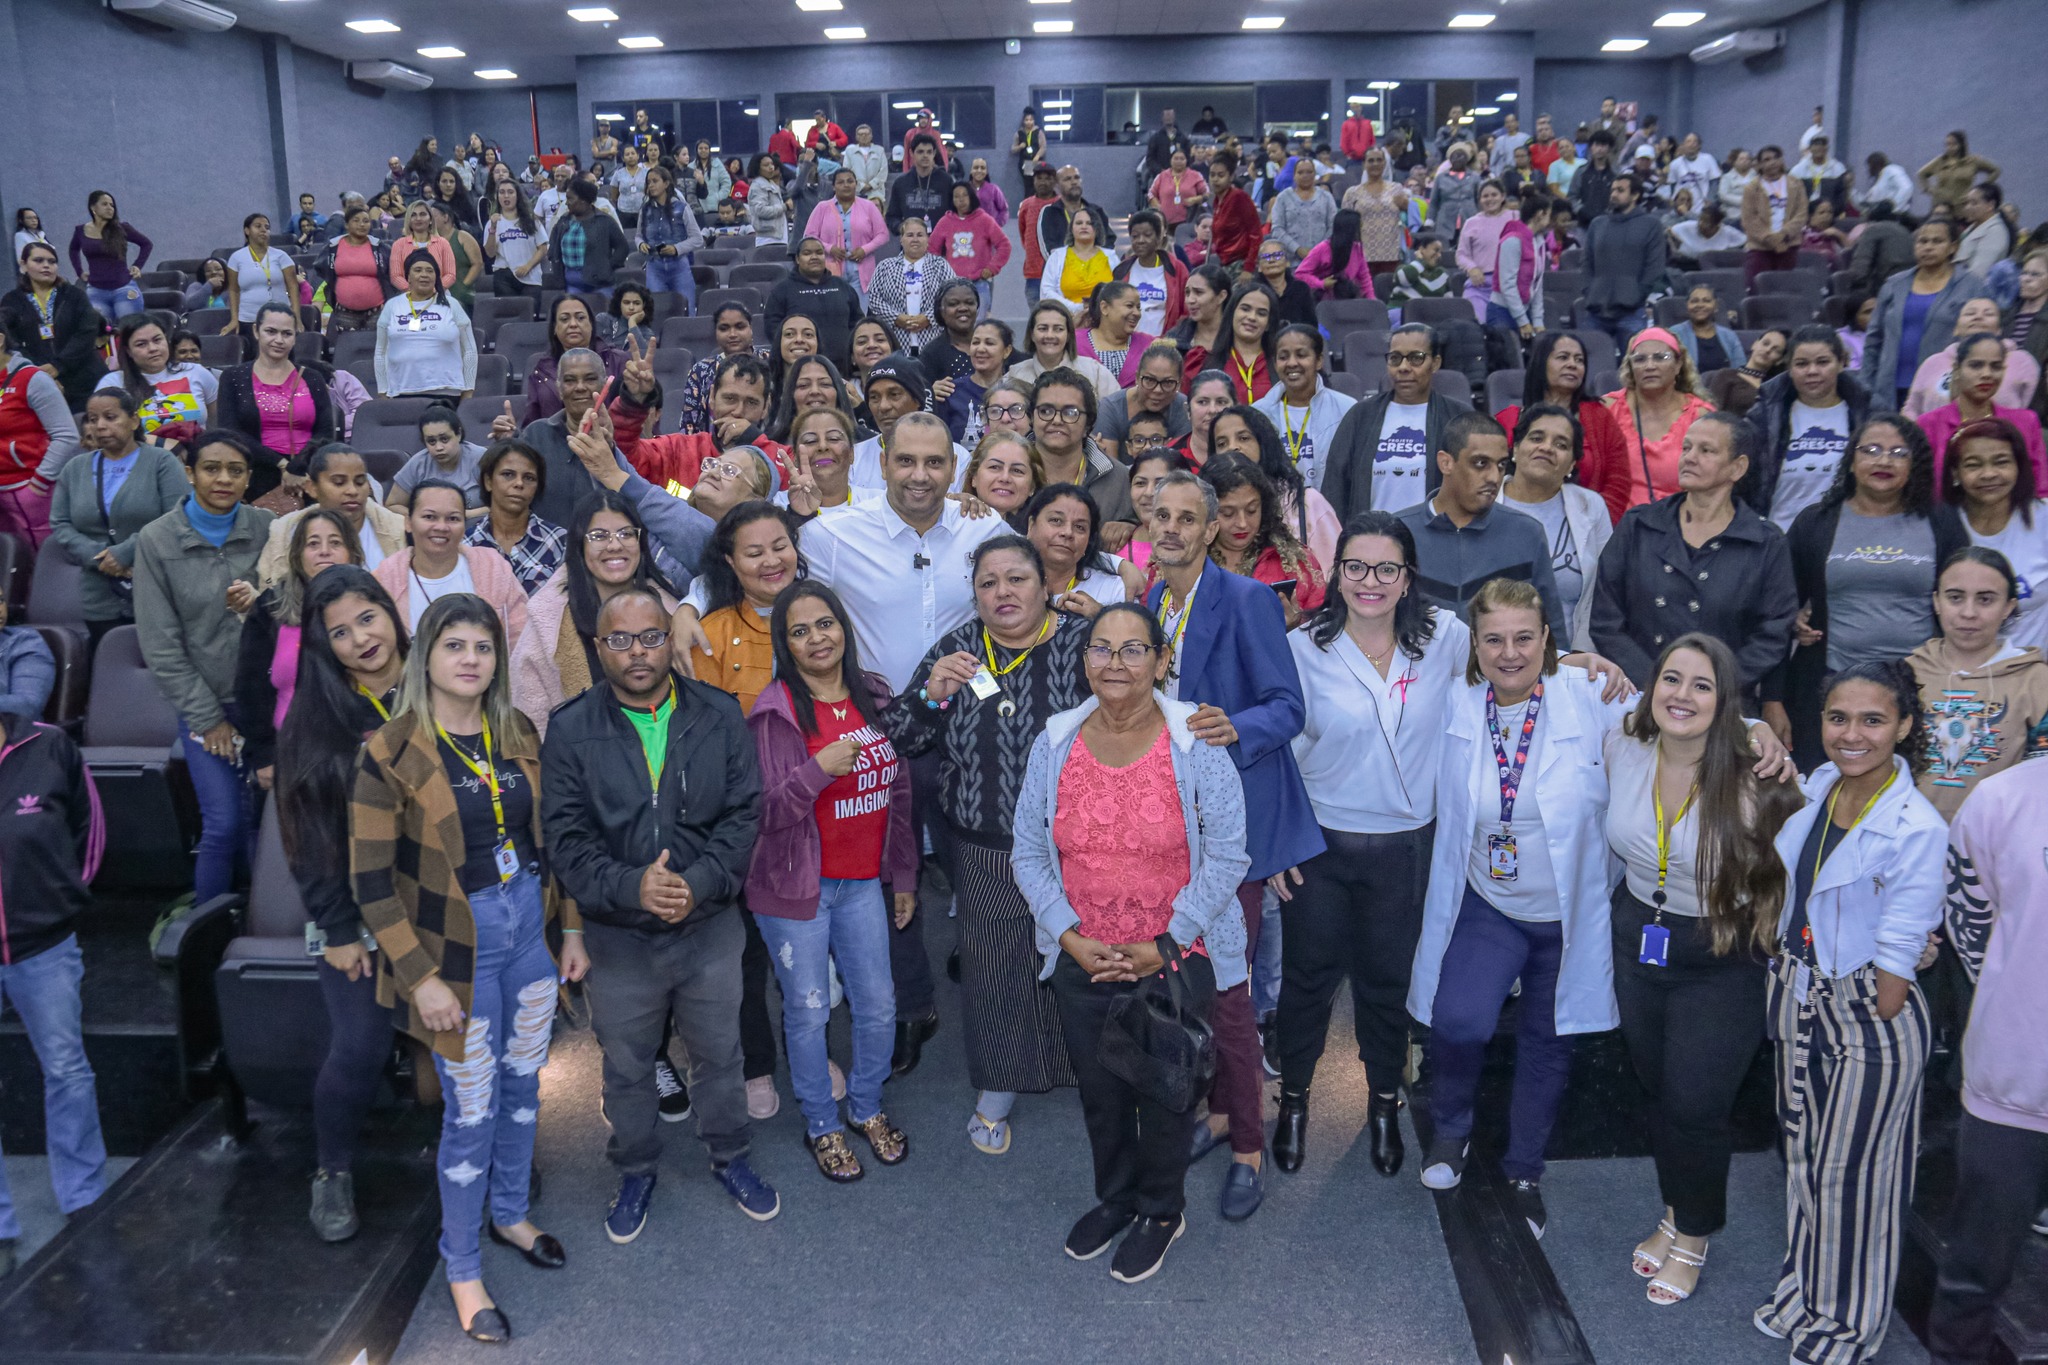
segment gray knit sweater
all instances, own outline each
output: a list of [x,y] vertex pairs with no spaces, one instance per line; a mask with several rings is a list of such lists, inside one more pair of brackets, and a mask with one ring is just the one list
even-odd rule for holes
[[1330,237],[1337,204],[1326,188],[1317,187],[1311,199],[1304,201],[1290,188],[1277,193],[1272,200],[1270,236],[1288,246],[1297,264],[1312,247]]

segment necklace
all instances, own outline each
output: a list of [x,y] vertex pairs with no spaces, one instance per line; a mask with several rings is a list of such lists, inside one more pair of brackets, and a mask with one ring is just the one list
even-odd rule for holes
[[827,703],[835,720],[841,722],[845,721],[847,714],[847,705]]

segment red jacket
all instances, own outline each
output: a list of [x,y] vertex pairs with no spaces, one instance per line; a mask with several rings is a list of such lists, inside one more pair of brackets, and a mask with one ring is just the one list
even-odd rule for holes
[[1533,139],[1527,144],[1529,151],[1533,169],[1537,175],[1546,177],[1551,166],[1560,156],[1560,144],[1555,138],[1547,144]]
[[[1184,295],[1188,269],[1171,250],[1163,250],[1158,254],[1164,269],[1165,300],[1162,332],[1175,326],[1187,316]],[[1136,257],[1124,257],[1113,270],[1113,279],[1128,281]]]
[[[703,462],[723,453],[714,435],[707,433],[683,433],[643,437],[641,430],[648,411],[622,396],[608,406],[615,430],[615,444],[637,473],[660,489],[674,482],[690,489],[698,482]],[[782,486],[787,487],[790,468],[788,448],[762,437],[751,442],[776,462]]]
[[1355,114],[1345,119],[1340,129],[1340,153],[1345,160],[1362,160],[1367,152],[1375,146],[1376,136],[1371,122],[1360,115]]
[[1026,279],[1042,278],[1045,261],[1045,253],[1037,232],[1039,216],[1044,208],[1058,200],[1056,195],[1043,198],[1033,195],[1022,199],[1017,206],[1018,230],[1024,253],[1023,273]]
[[22,364],[0,383],[0,479],[10,488],[20,485],[35,476],[50,446],[51,436],[27,398],[29,384],[45,373],[34,365]]
[[1257,208],[1243,189],[1233,186],[1223,193],[1215,207],[1212,220],[1212,241],[1217,262],[1224,265],[1239,264],[1248,272],[1253,269],[1262,232]]
[[771,137],[766,150],[784,164],[791,165],[797,164],[800,158],[802,149],[793,132],[787,128],[779,128]]
[[814,123],[807,135],[805,145],[811,147],[818,147],[821,139],[829,143],[830,149],[835,153],[845,148],[851,140],[840,126],[830,120],[820,123]]

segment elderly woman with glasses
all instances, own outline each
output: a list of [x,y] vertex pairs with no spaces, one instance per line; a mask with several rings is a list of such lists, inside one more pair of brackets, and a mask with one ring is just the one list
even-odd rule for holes
[[1604,401],[1621,433],[1626,450],[1630,481],[1629,507],[1653,501],[1677,492],[1679,462],[1686,433],[1697,418],[1714,407],[1699,391],[1698,380],[1690,355],[1668,330],[1653,326],[1633,336],[1620,366],[1622,388],[1606,395]]

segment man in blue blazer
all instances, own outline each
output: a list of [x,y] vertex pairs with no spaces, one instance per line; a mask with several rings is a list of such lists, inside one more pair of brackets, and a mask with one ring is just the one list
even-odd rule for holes
[[[1216,494],[1209,485],[1190,473],[1170,473],[1155,489],[1151,525],[1154,563],[1161,578],[1146,600],[1163,624],[1173,660],[1167,690],[1178,699],[1199,706],[1189,726],[1202,741],[1228,748],[1244,787],[1251,868],[1239,898],[1247,919],[1247,959],[1257,950],[1262,881],[1324,851],[1322,836],[1291,753],[1290,742],[1302,729],[1305,713],[1301,687],[1286,640],[1285,612],[1272,587],[1226,571],[1207,556],[1219,528]],[[1217,1040],[1218,1063],[1209,1124],[1196,1126],[1192,1155],[1197,1158],[1221,1143],[1218,1120],[1225,1121],[1234,1156],[1222,1196],[1222,1214],[1233,1221],[1248,1218],[1262,1202],[1261,1156],[1264,1142],[1260,1048],[1247,982],[1217,995],[1212,1024]]]

